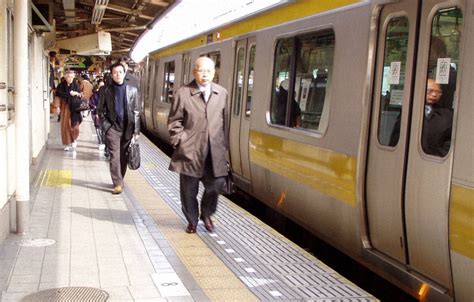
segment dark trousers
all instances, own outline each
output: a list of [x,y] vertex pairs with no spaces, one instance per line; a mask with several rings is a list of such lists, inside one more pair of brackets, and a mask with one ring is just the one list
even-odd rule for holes
[[105,134],[106,143],[109,151],[110,157],[110,170],[112,181],[114,186],[123,186],[123,179],[126,173],[128,160],[126,154],[130,141],[124,139],[124,133],[114,128],[116,127],[111,127]]
[[225,183],[225,177],[214,177],[210,155],[206,161],[203,177],[199,178],[180,174],[180,191],[182,207],[182,210],[188,222],[194,226],[197,225],[199,218],[199,207],[197,197],[199,186],[199,181],[202,181],[205,188],[201,201],[201,212],[200,210],[201,217],[210,217],[216,210],[218,197],[222,190]]

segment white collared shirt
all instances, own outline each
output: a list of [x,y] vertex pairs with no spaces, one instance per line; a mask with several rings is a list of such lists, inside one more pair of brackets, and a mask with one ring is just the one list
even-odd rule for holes
[[197,84],[201,93],[203,93],[205,101],[208,102],[209,99],[211,94],[211,86],[210,84],[206,86],[202,86],[198,84]]

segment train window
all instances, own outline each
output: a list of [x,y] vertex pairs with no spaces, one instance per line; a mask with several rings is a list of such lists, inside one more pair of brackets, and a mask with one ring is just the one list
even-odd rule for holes
[[164,70],[165,74],[164,73],[163,94],[163,102],[170,103],[173,101],[173,97],[175,77],[175,61],[165,62]]
[[247,85],[247,97],[246,101],[245,114],[247,117],[250,116],[251,112],[251,108],[253,93],[253,80],[254,76],[255,62],[256,46],[252,45],[249,52],[249,63]]
[[327,125],[329,91],[332,72],[335,41],[335,37],[333,31],[323,33],[313,33],[279,41],[277,45],[277,54],[275,60],[274,86],[271,111],[273,116],[272,122],[280,125],[324,132]]
[[383,76],[381,86],[380,104],[378,124],[378,140],[380,144],[387,146],[396,146],[399,140],[405,82],[404,84],[406,64],[409,27],[408,17],[395,17],[390,20],[386,28],[384,60],[383,67]]
[[210,58],[215,62],[215,75],[213,81],[215,83],[219,83],[220,67],[220,53],[216,52],[217,53],[211,53],[206,56]]
[[188,63],[190,59],[188,55],[183,55],[182,66],[182,70],[181,77],[182,75],[181,83],[184,84],[182,85],[187,84],[188,80],[187,78],[188,76],[186,72]]
[[273,81],[274,85],[272,90],[271,117],[271,123],[279,125],[285,125],[286,121],[288,97],[289,80],[289,76],[291,68],[291,62],[294,50],[294,43],[293,39],[283,39],[278,41],[275,53],[275,57]]
[[235,69],[236,75],[234,76],[235,80],[234,86],[233,105],[233,115],[239,115],[240,111],[240,107],[243,90],[244,78],[245,56],[245,47],[239,47],[237,51],[237,56],[236,65],[237,65]]
[[148,99],[150,97],[151,85],[149,85],[150,83],[152,64],[151,60],[150,62],[149,60],[148,63],[146,77],[146,83],[145,90],[146,96],[145,94],[145,99]]
[[451,145],[451,136],[453,120],[454,97],[456,89],[456,80],[459,67],[459,54],[463,16],[461,10],[456,7],[447,8],[441,9],[434,15],[431,28],[431,33],[428,64],[428,78],[426,82],[426,87],[424,113],[421,143],[423,151],[427,154],[443,157],[448,153]]
[[150,94],[149,96],[150,100],[153,100],[163,93],[159,90],[159,85],[154,84],[158,81],[159,77],[160,78],[158,73],[161,62],[159,61],[155,61],[152,67],[151,71],[151,75],[149,80]]

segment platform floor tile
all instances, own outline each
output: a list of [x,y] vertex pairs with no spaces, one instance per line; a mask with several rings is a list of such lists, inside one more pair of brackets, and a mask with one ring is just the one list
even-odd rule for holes
[[188,234],[184,232],[185,224],[175,211],[167,205],[156,191],[152,189],[148,183],[138,171],[130,171],[127,175],[126,180],[128,193],[147,210],[148,214],[153,218],[160,231],[166,238],[176,255],[193,277],[197,284],[211,301],[259,301],[236,276],[223,263],[199,236]]
[[[51,122],[51,137],[43,158],[37,168],[36,177],[30,188],[30,208],[29,233],[24,236],[9,234],[7,239],[0,244],[0,301],[19,301],[29,294],[44,290],[62,287],[91,287],[106,290],[110,296],[108,301],[210,301],[185,269],[177,267],[181,272],[179,277],[171,263],[175,258],[166,258],[170,249],[169,245],[157,228],[152,219],[146,220],[143,209],[135,207],[125,194],[113,195],[108,161],[98,149],[92,121],[87,117],[81,125],[78,148],[73,152],[65,152],[60,144],[59,125],[55,120]],[[165,291],[160,286],[169,279],[178,284],[187,283],[180,293]],[[51,246],[21,246],[17,243],[26,241],[41,242],[41,239],[57,241]],[[157,273],[165,279],[155,279]]]
[[[258,219],[236,206],[223,196],[219,196],[219,206],[214,218],[215,232],[211,234],[207,233],[202,223],[198,224],[197,236],[184,233],[186,222],[181,210],[178,174],[168,171],[169,158],[145,138],[141,141],[142,165],[140,169],[127,175],[126,183],[139,185],[145,182],[157,193],[155,195],[143,189],[132,189],[138,201],[155,221],[170,242],[176,254],[204,289],[209,281],[198,281],[209,274],[213,276],[222,269],[214,266],[215,260],[211,259],[202,244],[208,247],[217,258],[260,300],[266,301],[275,300],[295,301],[328,299],[350,301],[378,301],[374,297],[354,285],[317,259],[291,242]],[[210,292],[208,287],[206,293],[212,299],[219,298]],[[177,220],[168,221],[173,216],[172,212],[180,218]],[[200,238],[200,242],[186,239],[189,237]],[[201,186],[198,197],[202,195],[203,190]],[[217,280],[210,280],[214,285]],[[174,243],[172,237],[176,237]]]
[[31,217],[28,237],[54,239],[56,244],[40,247],[27,247],[17,245],[24,237],[12,233],[0,246],[0,293],[2,301],[19,301],[31,292],[60,287],[85,286],[100,288],[108,292],[112,301],[373,301],[377,301],[374,297],[356,287],[315,258],[289,241],[262,222],[221,196],[215,218],[216,232],[209,234],[201,222],[198,226],[198,234],[192,235],[184,233],[186,222],[181,211],[178,174],[168,171],[169,159],[145,137],[141,138],[142,166],[139,170],[127,172],[124,194],[113,195],[107,160],[98,149],[92,121],[87,117],[82,124],[78,148],[73,152],[64,152],[60,143],[59,122],[51,121],[51,139],[31,190]]

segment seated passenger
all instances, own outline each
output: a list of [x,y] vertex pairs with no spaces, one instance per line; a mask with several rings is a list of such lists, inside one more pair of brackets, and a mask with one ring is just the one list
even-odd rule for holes
[[427,84],[424,118],[422,136],[422,147],[425,153],[432,155],[444,157],[448,153],[451,141],[452,121],[453,117],[450,109],[440,106],[439,102],[443,93],[439,84],[432,79],[428,79]]
[[[277,95],[276,107],[274,110],[275,114],[275,118],[274,123],[280,125],[285,125],[287,106],[288,95],[289,81],[288,79],[284,79],[280,84]],[[301,110],[298,103],[293,99],[292,102],[291,114],[290,127],[301,127]]]

